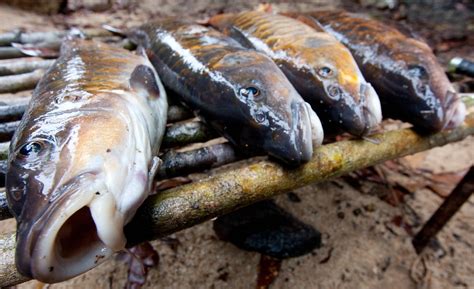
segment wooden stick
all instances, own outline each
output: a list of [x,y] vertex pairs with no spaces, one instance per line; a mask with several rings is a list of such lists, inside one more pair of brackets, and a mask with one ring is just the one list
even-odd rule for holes
[[[467,118],[466,125],[455,129],[426,136],[420,136],[410,129],[391,131],[373,136],[381,143],[377,144],[361,140],[352,140],[333,143],[317,148],[310,162],[296,169],[290,170],[270,161],[266,161],[245,165],[237,169],[219,174],[201,181],[184,185],[164,191],[147,199],[125,230],[129,246],[148,240],[155,239],[192,226],[242,207],[315,182],[321,182],[361,168],[377,164],[387,160],[396,158],[426,150],[434,147],[461,140],[470,135],[474,135],[474,116]],[[0,252],[0,286],[10,286],[26,280],[15,271],[13,233],[0,236],[0,243],[6,244]]]
[[15,58],[24,57],[27,56],[18,49],[14,47],[0,47],[0,59],[8,59]]
[[[60,41],[63,37],[69,33],[69,31],[60,31],[38,32],[27,33],[17,30],[18,31],[8,32],[0,35],[0,46],[5,46],[10,45],[13,43],[21,43],[25,44],[30,43],[42,43]],[[95,28],[89,29],[80,30],[80,33],[84,34],[86,38],[88,38],[114,36],[114,34],[102,28]]]
[[46,70],[48,68],[53,64],[54,60],[46,60],[36,57],[32,57],[28,58],[21,58],[13,60],[0,60],[0,76],[9,75],[20,74],[29,72],[33,71],[37,69],[42,69]]
[[27,73],[15,75],[5,76],[0,76],[0,93],[5,93],[9,92],[10,93],[17,92],[22,90],[26,90],[33,89],[39,81],[45,72],[43,69],[37,69],[37,70]]
[[173,125],[167,127],[165,135],[163,139],[162,146],[167,148],[179,146],[183,146],[189,144],[199,142],[204,142],[219,136],[216,133],[202,122],[200,121],[189,121],[189,122],[173,124]]
[[474,166],[472,166],[464,177],[436,211],[412,240],[412,243],[417,253],[420,254],[428,244],[446,224],[469,198],[474,193]]
[[163,163],[158,172],[158,178],[163,179],[186,175],[195,172],[201,171],[233,162],[243,157],[236,154],[234,149],[229,143],[223,143],[185,152],[178,152],[171,150],[162,156]]

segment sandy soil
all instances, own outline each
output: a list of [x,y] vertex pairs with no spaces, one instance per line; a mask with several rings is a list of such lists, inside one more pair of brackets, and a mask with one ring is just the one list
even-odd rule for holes
[[[294,191],[302,202],[294,202],[286,194],[276,198],[277,203],[305,222],[320,230],[323,235],[323,247],[301,257],[284,260],[279,275],[270,288],[381,288],[389,289],[409,288],[474,288],[474,196],[468,201],[437,237],[438,245],[430,247],[420,256],[416,254],[411,244],[412,233],[417,231],[444,199],[424,185],[419,185],[419,176],[406,176],[395,170],[391,170],[388,178],[412,188],[395,207],[379,197],[392,193],[388,187],[366,183],[361,187],[354,187],[341,178],[326,183],[308,186]],[[219,240],[213,231],[211,221],[172,235],[177,241],[177,247],[160,240],[151,243],[161,256],[159,266],[150,270],[148,281],[144,288],[255,288],[260,254],[241,251],[232,245]],[[118,11],[104,14],[81,11],[65,17],[46,18],[0,6],[0,30],[9,30],[21,27],[34,30],[49,29],[53,26],[94,25],[106,22],[118,25],[130,26],[140,21],[140,16],[155,13],[187,14],[186,1],[160,1],[159,9],[148,0],[132,11]],[[421,168],[436,174],[462,171],[474,164],[474,137],[463,141],[404,158],[400,162],[408,173]],[[127,269],[123,262],[115,258],[85,274],[63,283],[47,285],[32,280],[16,287],[20,288],[124,288]],[[243,1],[238,7],[227,5],[225,1],[197,1],[193,14],[198,18],[213,10],[251,8],[257,1]],[[14,220],[0,221],[0,232],[14,231]],[[316,4],[299,4],[303,10]],[[204,173],[193,178],[206,177]],[[281,7],[288,7],[289,3],[283,3]],[[331,1],[312,1],[327,3]]]

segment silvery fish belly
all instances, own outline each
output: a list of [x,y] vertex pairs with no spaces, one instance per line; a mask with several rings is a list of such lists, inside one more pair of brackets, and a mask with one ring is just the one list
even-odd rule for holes
[[308,161],[313,154],[313,144],[318,145],[322,142],[323,131],[318,117],[311,108],[301,97],[285,76],[268,56],[253,50],[244,48],[237,42],[214,29],[188,22],[174,19],[164,19],[158,22],[147,24],[134,30],[130,34],[131,39],[146,48],[148,54],[164,84],[182,97],[182,101],[191,108],[211,126],[243,151],[254,153],[266,153],[288,165],[298,165]]
[[370,83],[366,82],[349,50],[334,37],[320,29],[317,30],[301,22],[286,16],[256,11],[248,11],[235,14],[224,14],[213,17],[209,20],[210,24],[231,36],[244,45],[265,53],[271,57],[278,65],[305,100],[309,102],[322,121],[326,135],[333,135],[341,131],[345,131],[357,136],[363,136],[371,133],[380,124],[382,117],[380,103],[378,96]]
[[154,69],[145,56],[134,54],[122,49],[91,41],[76,39],[66,41],[62,46],[60,56],[42,79],[34,91],[31,102],[11,143],[6,181],[8,203],[18,223],[17,234],[16,263],[20,274],[49,283],[63,281],[93,268],[115,252],[124,248],[126,241],[123,228],[149,193],[153,177],[159,162],[157,155],[166,124],[167,106],[166,94]]
[[433,132],[448,128],[456,127],[463,122],[466,112],[465,106],[459,98],[436,57],[426,43],[405,35],[396,29],[378,21],[341,11],[319,11],[301,15],[295,14],[291,15],[315,27],[323,26],[325,30],[334,35],[351,50],[364,75],[374,86],[380,97],[384,116],[402,120],[413,124],[415,128],[428,132]]

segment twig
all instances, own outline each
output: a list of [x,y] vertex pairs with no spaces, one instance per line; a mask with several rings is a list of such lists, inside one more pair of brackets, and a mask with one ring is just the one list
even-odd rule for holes
[[13,60],[0,60],[0,76],[9,75],[20,74],[29,72],[33,71],[37,69],[46,69],[50,67],[55,60],[45,60],[40,58],[34,57],[28,58],[21,58]]
[[[318,148],[310,162],[296,169],[290,170],[270,161],[266,161],[245,165],[237,169],[219,174],[204,180],[184,185],[164,191],[147,199],[131,222],[125,229],[129,247],[147,240],[155,239],[189,227],[261,200],[268,199],[282,193],[316,182],[321,182],[347,173],[351,171],[400,157],[461,140],[470,135],[474,135],[474,116],[467,118],[466,125],[455,129],[423,137],[417,134],[411,129],[396,130],[373,136],[380,141],[378,145],[361,140],[352,140],[333,143]],[[13,234],[0,236],[0,242],[6,244],[0,252],[0,286],[10,286],[26,280],[15,272],[14,257]]]
[[[177,123],[170,126],[166,129],[162,144],[162,149],[179,146],[184,146],[191,143],[204,142],[216,137],[217,137],[217,134],[203,123],[198,121],[189,121],[185,122]],[[21,121],[14,121],[12,122],[0,123],[0,141],[8,141],[11,137]]]
[[430,241],[446,224],[469,198],[474,191],[474,166],[472,166],[464,177],[436,211],[412,240],[413,245],[417,253],[420,254]]
[[28,103],[17,103],[19,104],[7,105],[0,105],[0,121],[10,121],[15,119],[19,119],[22,116],[28,105]]
[[199,121],[189,121],[191,122],[173,124],[167,128],[162,144],[163,147],[170,147],[181,146],[192,143],[199,142],[203,142],[219,136],[216,133],[203,123]]
[[168,123],[171,123],[180,121],[192,118],[194,117],[193,112],[188,109],[180,105],[170,105],[168,109],[168,114],[167,119]]
[[33,89],[36,85],[43,75],[45,71],[41,69],[34,70],[36,71],[27,73],[9,76],[0,76],[0,93],[4,93],[8,92],[12,93],[17,91]]
[[14,121],[12,122],[0,123],[0,141],[5,141],[10,139],[18,126],[20,122],[21,121]]
[[18,49],[14,47],[0,47],[0,59],[6,59],[15,58],[24,57],[27,56]]
[[[0,46],[5,46],[10,45],[13,43],[24,43],[22,44],[31,43],[40,43],[60,41],[63,37],[69,33],[69,31],[59,31],[39,32],[27,33],[20,31],[14,31],[12,32],[8,32],[0,35]],[[86,38],[103,37],[110,36],[114,36],[114,34],[102,28],[98,29],[88,29],[80,30],[81,33],[85,35]]]
[[163,163],[158,172],[158,177],[163,179],[170,178],[182,175],[186,175],[195,172],[201,171],[233,162],[243,157],[241,156],[237,156],[233,147],[229,144],[226,143],[222,144],[218,144],[198,149],[185,152],[176,152],[172,150],[162,156]]

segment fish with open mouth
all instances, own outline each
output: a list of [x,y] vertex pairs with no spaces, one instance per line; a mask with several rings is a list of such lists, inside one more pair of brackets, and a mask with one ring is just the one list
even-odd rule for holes
[[157,156],[166,123],[167,111],[167,96],[155,70],[144,53],[138,54],[97,42],[79,39],[67,39],[62,46],[60,56],[41,80],[33,93],[31,101],[11,142],[6,179],[7,200],[10,208],[17,221],[16,265],[21,274],[48,283],[63,281],[93,268],[115,252],[125,248],[126,240],[123,229],[150,192],[153,178],[160,162]]
[[461,124],[465,118],[466,110],[465,106],[457,94],[429,46],[425,43],[402,33],[398,30],[380,22],[360,15],[353,14],[343,11],[317,11],[303,14],[294,13],[284,14],[296,18],[314,27],[319,27],[332,34],[351,50],[364,75],[373,85],[380,96],[384,116],[402,120],[412,124],[421,131],[434,132],[447,128],[452,128]]
[[237,42],[214,29],[183,20],[167,18],[135,28],[128,33],[131,40],[145,48],[164,84],[182,97],[182,101],[222,135],[246,152],[253,153],[265,153],[288,165],[295,166],[308,161],[313,154],[313,145],[320,145],[324,136],[319,117],[301,97],[285,76],[268,56],[253,50],[244,48]]
[[301,22],[286,16],[258,11],[247,11],[236,14],[224,14],[213,16],[208,23],[231,36],[245,46],[256,49],[269,55],[278,65],[305,100],[309,102],[322,121],[325,134],[335,134],[342,130],[357,136],[364,136],[371,133],[380,124],[382,117],[380,103],[378,96],[370,84],[364,78],[349,50],[334,37],[323,31],[314,29]]

